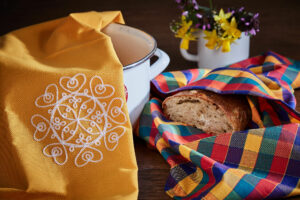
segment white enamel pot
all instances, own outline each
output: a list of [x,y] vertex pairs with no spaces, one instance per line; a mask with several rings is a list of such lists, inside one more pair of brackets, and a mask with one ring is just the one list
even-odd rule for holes
[[[138,119],[146,103],[149,99],[150,93],[150,81],[163,71],[168,66],[170,59],[168,55],[163,51],[157,48],[157,44],[154,38],[150,35],[138,29],[130,27],[125,25],[112,23],[102,30],[102,31],[111,37],[115,50],[123,66],[124,74],[124,82],[127,101],[127,106],[130,117],[131,123],[135,128]],[[150,58],[156,55],[158,59],[152,64],[150,64]]]

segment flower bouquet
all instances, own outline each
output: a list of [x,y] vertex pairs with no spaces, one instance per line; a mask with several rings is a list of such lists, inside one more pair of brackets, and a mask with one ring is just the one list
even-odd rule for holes
[[221,48],[223,52],[229,52],[231,44],[241,37],[242,32],[244,32],[246,36],[254,36],[259,30],[259,13],[254,14],[250,12],[245,11],[244,7],[239,8],[237,9],[233,8],[229,8],[226,13],[222,8],[218,11],[213,8],[212,0],[209,0],[210,7],[200,6],[196,0],[175,0],[182,12],[180,21],[173,21],[170,26],[171,30],[175,33],[175,37],[182,38],[182,40],[180,48],[185,49],[189,49],[189,41],[193,40],[197,40],[199,36],[198,32],[203,31],[205,35],[204,38],[208,42],[204,45],[210,49],[217,49]]

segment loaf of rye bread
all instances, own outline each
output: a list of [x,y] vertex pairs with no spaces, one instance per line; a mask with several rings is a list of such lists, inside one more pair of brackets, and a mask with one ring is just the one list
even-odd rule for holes
[[227,95],[219,94],[212,92],[204,90],[186,90],[188,91],[183,91],[176,94],[167,98],[163,102],[162,107],[165,114],[170,120],[183,123],[203,130],[203,131],[217,135],[223,133],[238,131],[244,130],[251,119],[251,111],[249,105],[245,96],[237,95]]

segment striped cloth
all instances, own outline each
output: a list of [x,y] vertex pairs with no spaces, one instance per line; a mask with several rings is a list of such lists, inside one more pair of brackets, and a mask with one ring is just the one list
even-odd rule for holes
[[[300,86],[300,62],[286,58],[273,52],[268,52],[262,55],[248,59],[226,67],[213,70],[195,69],[162,73],[152,81],[152,98],[146,105],[140,119],[137,134],[158,150],[171,167],[170,174],[165,187],[166,193],[175,199],[270,199],[300,195],[300,114],[295,110],[296,102],[293,89]],[[171,121],[164,116],[161,106],[162,99],[179,91],[190,89],[203,89],[222,94],[239,94],[246,95],[252,111],[252,120],[247,130],[239,132],[227,133],[216,136],[212,136],[198,129]]]

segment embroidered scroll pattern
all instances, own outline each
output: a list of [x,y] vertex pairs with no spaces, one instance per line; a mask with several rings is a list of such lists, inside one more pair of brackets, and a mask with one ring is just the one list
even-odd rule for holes
[[103,158],[103,154],[100,149],[104,147],[109,151],[115,150],[118,145],[120,138],[125,134],[125,127],[123,126],[127,121],[126,115],[122,110],[125,101],[118,97],[114,97],[115,89],[112,85],[105,84],[100,76],[93,76],[88,83],[85,74],[79,73],[72,77],[61,77],[58,84],[51,84],[47,86],[44,93],[35,100],[35,104],[38,108],[47,109],[47,115],[35,114],[31,117],[31,122],[35,130],[33,137],[37,141],[41,141],[47,139],[52,142],[48,144],[42,149],[45,156],[53,158],[54,162],[60,165],[65,165],[71,153],[75,154],[74,164],[78,167],[82,167],[86,165],[90,162],[95,163],[100,162]]

